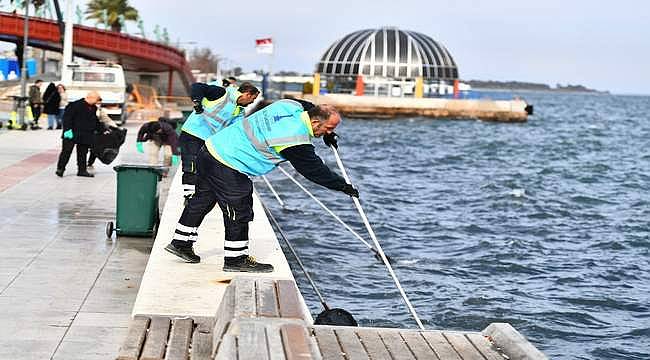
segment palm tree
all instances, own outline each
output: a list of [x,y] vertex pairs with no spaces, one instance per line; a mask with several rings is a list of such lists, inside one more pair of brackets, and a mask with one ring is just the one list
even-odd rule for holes
[[133,7],[128,4],[128,0],[91,0],[85,12],[87,15],[87,19],[95,19],[99,23],[105,23],[110,25],[112,31],[121,32],[122,27],[121,16],[123,20],[137,21],[139,17],[138,11]]

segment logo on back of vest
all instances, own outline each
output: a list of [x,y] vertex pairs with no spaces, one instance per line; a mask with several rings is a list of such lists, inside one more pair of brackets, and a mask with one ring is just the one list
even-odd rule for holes
[[278,122],[280,120],[284,118],[291,117],[293,117],[293,115],[291,114],[287,115],[277,115],[273,116],[274,122]]

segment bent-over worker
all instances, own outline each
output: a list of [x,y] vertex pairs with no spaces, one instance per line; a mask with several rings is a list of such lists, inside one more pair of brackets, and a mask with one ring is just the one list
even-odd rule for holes
[[310,180],[325,187],[358,197],[358,192],[340,176],[332,172],[315,153],[311,138],[324,136],[325,144],[337,146],[333,131],[341,121],[339,113],[331,105],[309,106],[308,112],[300,102],[289,100],[280,100],[209,137],[199,153],[197,161],[198,173],[197,191],[183,211],[176,228],[172,242],[166,247],[167,251],[178,256],[187,262],[200,263],[200,257],[193,252],[193,244],[198,238],[198,228],[205,217],[217,203],[223,212],[225,232],[223,271],[236,272],[273,272],[273,265],[258,262],[249,255],[249,239],[248,234],[249,222],[253,220],[253,185],[250,176],[261,176],[271,171],[282,162],[288,160],[298,172]]
[[194,104],[194,110],[188,117],[183,125],[179,139],[179,144],[181,152],[183,190],[185,199],[189,199],[195,193],[196,179],[196,156],[208,137],[244,117],[244,107],[252,103],[259,94],[259,90],[247,81],[238,88],[232,87],[224,88],[213,84],[195,83],[191,86],[191,98]]

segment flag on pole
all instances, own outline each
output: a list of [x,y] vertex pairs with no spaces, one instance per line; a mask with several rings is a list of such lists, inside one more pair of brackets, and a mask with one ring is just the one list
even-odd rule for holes
[[263,38],[261,39],[256,39],[256,50],[258,54],[273,54],[273,45],[272,38]]

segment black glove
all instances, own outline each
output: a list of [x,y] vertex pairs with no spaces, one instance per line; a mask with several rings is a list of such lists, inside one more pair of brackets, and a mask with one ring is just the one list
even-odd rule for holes
[[203,107],[201,103],[201,100],[196,100],[194,99],[192,100],[194,111],[196,114],[200,114],[203,113]]
[[350,196],[353,197],[359,198],[359,191],[356,189],[350,184],[345,184],[341,190],[341,191]]
[[338,135],[334,132],[331,133],[323,135],[323,140],[326,146],[332,146],[336,149],[338,149],[338,146],[337,141]]

